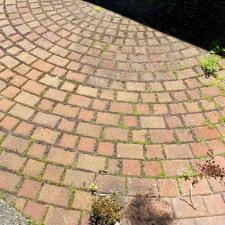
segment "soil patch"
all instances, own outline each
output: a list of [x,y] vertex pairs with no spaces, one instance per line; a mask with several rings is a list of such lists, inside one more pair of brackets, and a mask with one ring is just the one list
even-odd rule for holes
[[131,225],[140,225],[138,224],[145,225],[169,225],[171,224],[173,220],[173,216],[172,209],[169,203],[166,201],[159,199],[155,198],[151,198],[147,195],[142,195],[138,194],[132,199],[127,208],[125,212],[125,216],[129,221]]

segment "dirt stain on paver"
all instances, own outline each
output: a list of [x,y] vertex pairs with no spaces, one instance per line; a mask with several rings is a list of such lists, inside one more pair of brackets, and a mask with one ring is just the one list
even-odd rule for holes
[[151,198],[147,195],[143,195],[137,194],[132,200],[128,206],[125,212],[125,215],[129,221],[131,225],[135,225],[139,224],[144,225],[169,225],[172,223],[173,219],[172,215],[172,211],[169,205],[169,203],[163,200],[155,198]]

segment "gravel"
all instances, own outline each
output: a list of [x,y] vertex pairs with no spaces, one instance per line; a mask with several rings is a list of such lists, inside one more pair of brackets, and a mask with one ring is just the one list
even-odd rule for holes
[[11,207],[2,200],[0,200],[0,225],[28,225],[28,223],[26,219],[19,213],[13,208]]

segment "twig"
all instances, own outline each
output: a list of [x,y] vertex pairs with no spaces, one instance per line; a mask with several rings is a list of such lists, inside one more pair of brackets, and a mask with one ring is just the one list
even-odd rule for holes
[[189,195],[192,206],[192,208],[196,210],[196,206],[195,208],[192,197],[192,189],[193,185],[191,183],[189,190]]
[[194,205],[192,197],[192,187],[193,187],[191,183],[189,190],[189,194],[190,202],[192,203],[190,203],[182,197],[178,198],[181,200],[185,202],[186,203],[195,210],[197,210],[195,206]]

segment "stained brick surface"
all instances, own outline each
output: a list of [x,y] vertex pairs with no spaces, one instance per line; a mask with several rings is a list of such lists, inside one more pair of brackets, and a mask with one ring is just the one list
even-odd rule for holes
[[209,53],[206,50],[119,14],[114,13],[104,8],[98,13],[93,2],[75,0],[59,1],[1,1],[0,19],[0,182],[0,189],[9,193],[15,201],[15,206],[38,223],[44,218],[45,225],[87,225],[88,217],[84,212],[91,209],[90,185],[95,182],[100,193],[120,192],[123,197],[131,199],[136,193],[146,194],[153,193],[154,197],[158,196],[167,199],[175,217],[174,225],[224,225],[224,184],[215,179],[203,178],[192,190],[193,200],[196,210],[190,207],[188,195],[192,180],[184,181],[183,175],[197,168],[196,163],[203,163],[210,149],[220,167],[225,167],[224,155],[225,151],[224,135],[225,131],[224,119],[225,114],[224,79],[224,59],[220,60],[221,67],[219,79],[212,77],[206,78],[199,64],[199,60]]

